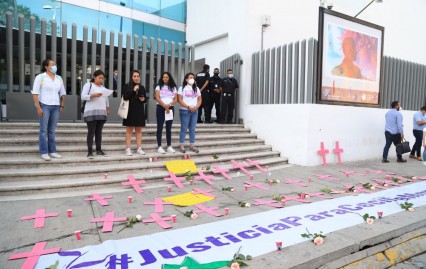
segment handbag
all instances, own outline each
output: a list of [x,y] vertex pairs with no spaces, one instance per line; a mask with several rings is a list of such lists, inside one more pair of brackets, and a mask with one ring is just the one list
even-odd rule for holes
[[404,139],[401,143],[396,145],[396,150],[397,154],[401,154],[402,156],[402,154],[410,152],[411,150],[409,143],[409,142]]
[[[81,113],[84,113],[85,107],[87,101],[83,101],[81,108]],[[90,81],[90,87],[88,93],[89,96],[91,88],[92,87],[92,83]]]
[[127,119],[129,107],[129,100],[124,100],[122,97],[121,100],[120,105],[118,111],[118,116],[123,119]]

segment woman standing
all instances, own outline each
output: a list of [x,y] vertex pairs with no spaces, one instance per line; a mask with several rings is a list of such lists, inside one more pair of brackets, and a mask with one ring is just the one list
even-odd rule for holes
[[93,143],[93,139],[95,136],[96,148],[96,155],[107,157],[107,154],[104,153],[101,148],[103,127],[107,119],[107,115],[110,113],[108,96],[104,95],[107,91],[103,84],[105,74],[100,70],[96,70],[93,75],[91,82],[84,84],[81,95],[81,100],[86,102],[83,117],[87,125],[88,131],[87,135],[88,159],[93,159],[93,151],[92,147]]
[[50,161],[51,157],[56,158],[61,158],[63,157],[56,152],[55,131],[59,117],[60,112],[64,109],[64,97],[66,93],[62,79],[60,76],[56,75],[57,67],[54,61],[50,59],[47,59],[42,62],[42,69],[43,73],[37,75],[34,81],[32,92],[33,98],[39,119],[39,151],[43,160]]
[[[157,134],[156,132],[158,148],[157,152],[162,154],[166,153],[165,152],[161,145],[162,141],[162,133],[164,122],[166,120],[166,128],[167,152],[170,153],[175,153],[175,151],[171,145],[171,130],[173,121],[174,113],[174,109],[173,105],[177,102],[177,95],[176,84],[173,79],[173,78],[169,72],[164,72],[159,80],[158,85],[155,89],[155,98],[157,101],[156,115],[157,119]],[[171,119],[165,120],[166,114],[171,115]]]
[[132,156],[131,145],[131,137],[134,128],[136,134],[137,154],[145,155],[145,152],[141,149],[142,137],[142,129],[145,125],[145,121],[144,104],[146,101],[146,91],[144,87],[140,83],[140,72],[134,69],[131,74],[131,78],[128,84],[124,85],[123,94],[123,100],[129,100],[129,108],[128,112],[127,119],[123,119],[123,126],[126,126],[126,147],[125,154],[128,156]]
[[198,110],[202,102],[201,97],[201,93],[199,89],[195,84],[194,75],[193,73],[189,73],[185,75],[184,80],[182,85],[178,91],[178,101],[181,106],[179,111],[180,115],[181,124],[180,137],[180,151],[185,154],[185,147],[184,147],[186,131],[189,127],[190,141],[190,151],[197,153],[200,151],[194,146],[195,142],[195,130],[197,122]]

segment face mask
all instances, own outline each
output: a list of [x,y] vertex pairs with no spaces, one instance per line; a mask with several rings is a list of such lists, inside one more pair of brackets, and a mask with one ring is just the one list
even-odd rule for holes
[[228,78],[233,78],[235,76],[232,74],[228,74]]
[[188,80],[188,84],[192,86],[195,82],[195,80],[191,78],[191,79]]
[[57,70],[57,66],[55,65],[51,67],[51,72],[55,74],[56,74]]

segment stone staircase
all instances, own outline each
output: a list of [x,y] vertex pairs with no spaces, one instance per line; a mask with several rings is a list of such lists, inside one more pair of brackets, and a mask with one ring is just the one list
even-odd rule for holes
[[[17,196],[21,195],[54,193],[63,195],[73,192],[80,194],[87,193],[94,191],[101,192],[126,191],[130,188],[121,186],[120,182],[127,180],[127,175],[131,174],[138,178],[142,178],[155,185],[169,185],[162,180],[169,175],[163,163],[170,160],[183,159],[184,154],[177,151],[173,154],[160,154],[156,152],[157,147],[155,134],[157,129],[155,124],[148,124],[143,130],[143,139],[142,146],[147,155],[124,156],[124,128],[121,124],[107,123],[104,128],[103,135],[103,151],[107,153],[108,157],[95,156],[92,160],[87,159],[86,138],[87,129],[85,123],[59,123],[56,134],[58,152],[63,155],[63,159],[53,159],[49,162],[42,160],[38,152],[38,123],[33,122],[17,123],[1,122],[0,129],[0,196]],[[272,169],[277,169],[289,166],[287,158],[280,157],[280,153],[275,151],[242,125],[197,124],[196,144],[201,153],[188,153],[199,169],[214,164],[230,169],[233,174],[238,172],[232,166],[230,160],[244,161],[248,159],[259,161],[263,166],[268,166]],[[178,146],[179,124],[174,124],[172,131],[172,143],[176,150]],[[108,172],[108,179],[104,179],[104,172]],[[212,158],[214,154],[219,155],[218,159]],[[248,170],[259,171],[251,166]],[[133,134],[133,148],[135,146]],[[163,137],[165,140],[165,129]]]

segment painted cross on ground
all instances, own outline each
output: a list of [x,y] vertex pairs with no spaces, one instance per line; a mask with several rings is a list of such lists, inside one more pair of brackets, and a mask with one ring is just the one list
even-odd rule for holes
[[127,220],[127,218],[125,217],[114,218],[115,213],[111,211],[112,212],[106,212],[106,214],[104,218],[93,218],[91,221],[91,223],[98,222],[104,222],[102,232],[111,232],[113,228],[113,223],[116,222],[123,222]]
[[350,175],[361,176],[365,176],[365,174],[360,174],[355,171],[350,171],[340,170],[338,171],[344,174],[345,174],[346,177],[349,177]]
[[315,197],[325,199],[333,199],[333,197],[331,196],[327,196],[323,193],[312,193],[306,192],[305,195],[309,195],[311,197]]
[[335,181],[340,181],[341,179],[333,177],[330,175],[313,175],[320,179],[327,179]]
[[279,204],[278,201],[274,200],[264,201],[266,200],[259,199],[255,199],[255,203],[252,204],[257,205],[265,205],[277,208],[281,208],[283,207],[282,204]]
[[416,179],[408,178],[401,176],[394,176],[392,177],[401,180],[399,181],[406,182],[416,182],[417,180],[416,181],[417,177]]
[[147,182],[144,180],[136,180],[134,176],[132,175],[127,175],[128,181],[121,182],[122,185],[127,186],[132,186],[137,193],[141,193],[144,191],[140,188],[139,184],[144,184]]
[[326,158],[326,154],[330,153],[329,152],[329,150],[324,148],[324,142],[321,142],[320,145],[321,149],[317,151],[318,154],[322,156],[323,164],[325,167],[327,164]]
[[170,178],[164,178],[165,181],[173,181],[178,188],[184,188],[183,183],[182,185],[181,181],[185,181],[187,179],[184,177],[178,177],[174,174],[175,173],[169,172]]
[[397,182],[392,181],[394,180],[382,180],[372,179],[375,181],[379,184],[384,185],[393,186],[397,186],[399,187],[403,185]]
[[198,172],[199,176],[195,176],[194,178],[196,179],[200,179],[205,181],[207,184],[211,185],[213,184],[210,180],[214,179],[214,176],[212,175],[205,175],[203,171],[199,170]]
[[92,197],[88,198],[84,198],[84,201],[97,201],[100,205],[105,206],[109,205],[109,203],[104,199],[110,199],[113,197],[111,196],[101,196],[97,193],[92,193]]
[[60,248],[44,249],[47,244],[47,242],[36,242],[32,250],[29,252],[23,253],[19,253],[10,255],[8,259],[11,260],[26,258],[26,260],[22,266],[19,268],[24,269],[33,269],[36,265],[40,256],[48,254],[57,253],[60,251]]
[[394,175],[395,173],[383,171],[381,170],[367,170],[364,172],[369,173],[370,173],[378,175],[383,175],[381,174],[390,175]]
[[[389,189],[379,184],[375,183],[370,183],[370,185],[376,189],[381,189],[386,190]],[[364,182],[359,182],[359,184],[363,185],[367,183]]]
[[232,179],[232,177],[226,173],[230,171],[227,169],[222,169],[217,165],[212,165],[213,169],[214,167],[213,173],[217,174],[221,174],[224,178],[228,180]]
[[293,184],[303,187],[307,187],[307,185],[303,183],[303,180],[296,180],[288,179],[284,179],[283,183],[288,184]]
[[248,166],[247,165],[243,163],[238,163],[237,161],[233,160],[231,160],[232,163],[234,168],[240,169],[243,172],[248,175],[251,175],[251,173],[247,170],[244,168]]
[[158,225],[164,229],[172,228],[173,227],[166,222],[166,221],[170,221],[173,219],[170,217],[161,217],[156,213],[150,213],[151,219],[146,219],[142,221],[145,223],[150,223],[154,222],[158,224]]
[[281,202],[294,201],[295,201],[303,203],[310,203],[312,202],[304,199],[303,199],[299,196],[292,196],[294,197],[287,196],[283,196],[283,199],[282,197]]
[[144,202],[145,205],[154,205],[155,207],[155,212],[160,213],[164,211],[163,205],[173,205],[173,203],[169,202],[164,202],[163,203],[162,198],[157,197],[154,202]]
[[222,216],[224,215],[217,212],[215,211],[220,208],[216,207],[206,207],[200,204],[196,205],[195,206],[200,209],[192,211],[197,214],[202,213],[207,213],[213,216],[218,217]]
[[363,187],[359,187],[348,185],[344,185],[344,189],[347,191],[349,191],[352,187],[353,191],[353,192],[358,193],[371,193],[371,191],[367,189],[366,189]]
[[215,196],[212,194],[210,193],[215,191],[213,190],[204,190],[197,188],[192,189],[195,191],[191,193],[194,194],[201,194],[214,198],[216,198],[216,196]]
[[37,209],[35,215],[21,217],[20,221],[25,220],[34,219],[34,228],[43,228],[45,225],[45,218],[51,217],[55,217],[59,216],[59,213],[52,213],[46,214],[46,213],[45,209]]
[[260,189],[269,191],[269,189],[262,186],[261,187],[261,183],[254,183],[245,181],[244,184],[245,182],[245,187],[248,188],[255,187]]
[[248,165],[250,166],[254,166],[258,168],[261,172],[267,172],[267,169],[264,168],[260,166],[260,162],[258,161],[253,161],[250,159],[246,159]]
[[419,176],[415,178],[419,179],[417,180],[426,180],[426,176]]
[[339,141],[336,141],[336,145],[335,143],[336,147],[333,149],[333,153],[337,154],[338,160],[338,164],[339,164],[343,163],[341,161],[341,153],[343,153],[343,149],[339,147]]

